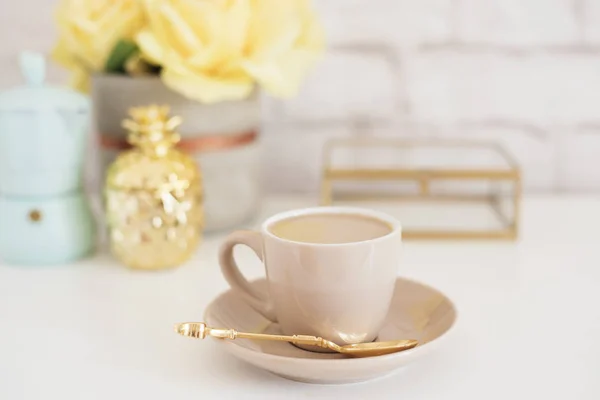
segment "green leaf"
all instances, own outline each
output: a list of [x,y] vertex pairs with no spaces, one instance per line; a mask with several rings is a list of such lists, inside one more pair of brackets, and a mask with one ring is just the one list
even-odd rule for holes
[[125,73],[125,64],[128,59],[138,51],[137,45],[133,42],[126,40],[119,40],[116,44],[109,56],[106,63],[105,68],[105,72],[110,73]]

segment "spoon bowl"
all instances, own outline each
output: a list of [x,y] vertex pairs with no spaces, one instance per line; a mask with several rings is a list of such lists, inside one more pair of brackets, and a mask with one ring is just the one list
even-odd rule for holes
[[386,341],[378,342],[362,343],[339,346],[339,349],[334,349],[339,352],[356,358],[365,357],[377,356],[390,354],[410,349],[416,347],[418,344],[418,340],[408,339],[402,340]]

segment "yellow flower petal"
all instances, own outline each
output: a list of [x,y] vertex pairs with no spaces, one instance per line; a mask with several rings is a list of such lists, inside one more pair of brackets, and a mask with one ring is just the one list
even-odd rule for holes
[[91,84],[89,72],[83,68],[75,68],[71,76],[70,82],[70,86],[79,91],[85,93],[89,93]]
[[135,38],[145,58],[162,66],[162,78],[166,85],[189,98],[210,103],[217,101],[240,99],[250,94],[257,82],[274,95],[287,97],[296,93],[301,81],[322,51],[324,44],[322,32],[309,0],[144,0],[148,24]]
[[230,100],[238,100],[246,98],[251,92],[253,88],[253,83],[252,79],[246,76],[242,75],[227,77],[216,77],[197,72],[192,74],[181,74],[169,69],[164,69],[161,75],[163,82],[170,88],[191,99],[206,103],[212,103]]
[[291,97],[297,94],[301,81],[313,64],[315,57],[313,53],[301,50],[295,50],[289,52],[277,60],[262,63],[251,61],[246,61],[242,64],[245,70],[252,76],[271,94],[278,97]]
[[68,49],[63,41],[59,41],[51,53],[51,58],[71,71],[70,86],[79,91],[86,93],[88,92],[90,87],[89,74],[83,65],[85,64],[74,58],[72,53],[68,51]]
[[51,52],[51,56],[55,61],[64,66],[69,68],[75,65],[72,54],[69,51],[64,40],[59,40]]
[[158,12],[162,15],[166,28],[170,31],[169,34],[172,39],[171,45],[175,46],[175,50],[179,51],[181,55],[188,56],[194,53],[194,51],[202,48],[203,47],[202,43],[190,28],[184,18],[182,18],[172,6],[167,3],[158,8]]
[[158,65],[162,63],[164,59],[164,49],[159,42],[155,36],[151,31],[147,29],[143,29],[136,35],[135,40],[144,56],[144,58],[153,63]]
[[[265,89],[273,95],[281,97],[291,97],[297,93],[300,83],[323,50],[324,46],[323,32],[309,6],[307,1],[295,1],[296,8],[291,20],[282,25],[272,24],[256,27],[254,33],[260,46],[253,49],[242,63],[244,70],[254,77]],[[263,11],[268,16],[273,8]],[[275,0],[263,0],[266,4]]]
[[77,69],[75,83],[80,86],[89,72],[102,70],[110,53],[118,41],[122,39],[131,39],[144,24],[145,16],[139,0],[96,0],[92,1],[78,0],[61,0],[56,15],[56,21],[58,25],[59,39],[54,56],[61,64],[73,70]]
[[302,23],[297,12],[292,5],[293,2],[277,0],[263,0],[256,2],[257,5],[249,28],[248,37],[248,56],[252,58],[259,58],[266,59],[279,56],[284,52],[294,46],[295,42],[301,33]]

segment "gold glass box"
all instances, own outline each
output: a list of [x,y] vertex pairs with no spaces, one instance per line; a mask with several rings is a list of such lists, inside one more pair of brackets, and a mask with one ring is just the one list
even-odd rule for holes
[[339,139],[328,142],[325,147],[321,191],[321,204],[326,205],[364,205],[384,211],[391,206],[403,225],[403,237],[407,239],[498,239],[513,240],[517,239],[521,188],[520,170],[513,158],[499,144],[484,142],[451,141],[438,139],[427,141],[365,138],[361,139]]

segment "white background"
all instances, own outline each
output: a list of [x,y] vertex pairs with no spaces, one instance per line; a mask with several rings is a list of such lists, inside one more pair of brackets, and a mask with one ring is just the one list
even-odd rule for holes
[[[578,192],[600,191],[600,45],[600,0],[315,0],[328,34],[329,52],[306,82],[299,97],[289,102],[266,101],[264,115],[265,181],[272,192],[309,192],[317,190],[321,147],[326,138],[350,135],[390,135],[394,136],[491,138],[503,142],[522,164],[527,191]],[[57,0],[3,0],[0,5],[0,90],[20,82],[15,56],[19,50],[30,49],[48,52],[56,39],[52,13]],[[64,81],[65,73],[53,65],[50,74],[52,81]]]

